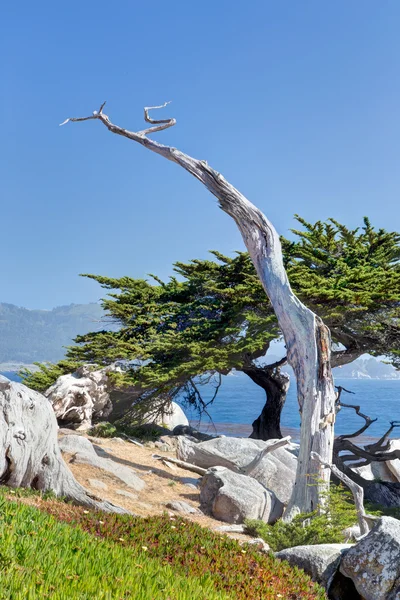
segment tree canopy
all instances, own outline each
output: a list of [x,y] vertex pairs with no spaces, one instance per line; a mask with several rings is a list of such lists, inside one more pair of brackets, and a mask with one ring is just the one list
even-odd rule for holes
[[[218,375],[227,373],[234,368],[249,373],[272,368],[260,364],[272,341],[282,336],[274,313],[247,253],[238,252],[231,258],[213,250],[211,260],[193,260],[188,263],[174,263],[175,275],[165,282],[153,275],[151,281],[126,277],[116,279],[94,275],[84,275],[95,280],[109,292],[102,305],[113,325],[117,321],[120,326],[117,331],[108,329],[76,337],[76,344],[67,349],[67,358],[56,365],[41,365],[37,373],[25,375],[25,383],[37,389],[45,389],[60,374],[73,370],[82,363],[94,363],[105,366],[116,361],[128,361],[124,373],[115,375],[116,384],[140,388],[147,394],[165,392],[173,396],[179,393],[202,410],[207,405],[201,394],[201,383],[213,381],[217,390],[219,385]],[[341,345],[332,355],[333,366],[345,364],[365,353],[384,356],[396,366],[400,368],[400,234],[374,228],[365,217],[363,227],[351,230],[333,219],[312,224],[296,216],[303,229],[293,231],[293,240],[282,238],[285,265],[291,285],[299,298],[325,321],[330,329],[333,342]]]

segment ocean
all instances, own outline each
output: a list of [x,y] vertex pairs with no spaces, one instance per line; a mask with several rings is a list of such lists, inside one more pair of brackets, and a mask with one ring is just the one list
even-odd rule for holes
[[[197,415],[186,407],[184,409],[191,423],[207,433],[246,437],[252,432],[251,423],[259,416],[265,401],[264,391],[256,385],[245,374],[237,372],[231,375],[223,377],[223,381],[216,399],[207,409],[213,421],[203,416],[200,422]],[[342,394],[343,402],[361,406],[361,412],[378,419],[370,427],[364,436],[374,438],[381,436],[387,429],[391,420],[400,420],[400,380],[348,379],[337,378],[334,383],[350,390],[355,394]],[[295,385],[291,384],[282,415],[282,430],[285,435],[291,435],[293,440],[298,440],[300,425]],[[358,429],[363,425],[364,421],[356,415],[354,410],[343,408],[338,414],[335,429],[336,434],[350,433]],[[5,376],[17,381],[19,377],[14,373],[0,373]],[[398,434],[394,431],[391,437],[400,437],[400,428]]]

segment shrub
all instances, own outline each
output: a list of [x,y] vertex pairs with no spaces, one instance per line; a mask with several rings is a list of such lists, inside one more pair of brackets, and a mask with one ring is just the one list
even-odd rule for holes
[[245,524],[247,532],[251,535],[264,539],[270,546],[272,550],[276,551],[300,545],[311,545],[325,543],[342,543],[346,540],[342,531],[357,522],[357,515],[351,494],[341,486],[331,485],[330,491],[326,496],[326,501],[324,505],[324,513],[316,512],[297,515],[291,522],[277,521],[273,526],[262,521],[254,520],[247,520]]
[[115,437],[117,434],[117,430],[115,426],[108,422],[101,422],[94,426],[90,429],[89,434],[94,437],[102,437],[106,438]]

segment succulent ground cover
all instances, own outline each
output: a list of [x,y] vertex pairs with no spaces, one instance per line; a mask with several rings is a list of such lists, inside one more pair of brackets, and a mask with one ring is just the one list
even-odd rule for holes
[[[221,598],[263,600],[322,600],[326,598],[324,591],[300,570],[294,569],[270,555],[264,555],[249,546],[242,546],[234,540],[221,536],[184,519],[165,515],[145,518],[106,514],[86,510],[49,498],[16,493],[13,502],[5,501],[4,496],[10,497],[9,490],[3,491],[2,514],[6,510],[8,522],[15,522],[24,529],[25,551],[30,546],[30,554],[37,557],[35,586],[46,584],[47,590],[59,580],[74,593],[68,598],[117,598],[132,597],[149,600],[160,598],[172,600]],[[21,583],[26,566],[13,559],[7,568],[7,574]],[[103,586],[104,594],[91,596],[81,591],[75,595],[75,590],[86,580],[91,585]],[[2,579],[7,577],[2,567],[0,578],[0,590],[4,589]],[[51,564],[56,564],[55,577],[47,572],[47,566],[51,572]],[[130,591],[134,585],[141,586],[140,594]],[[47,597],[42,593],[38,596],[25,594],[24,598]],[[121,586],[121,590],[115,591],[117,584]],[[65,597],[48,595],[52,598]],[[42,559],[42,552],[48,558]],[[49,555],[51,547],[54,555]]]

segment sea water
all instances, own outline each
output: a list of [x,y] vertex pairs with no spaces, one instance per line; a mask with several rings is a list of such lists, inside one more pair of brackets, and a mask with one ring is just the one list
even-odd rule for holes
[[[204,414],[200,420],[195,412],[184,405],[185,411],[192,424],[211,434],[221,434],[247,437],[252,431],[251,424],[259,415],[265,402],[265,392],[242,373],[237,372],[222,378],[222,384],[215,400],[207,409],[211,419]],[[400,380],[348,379],[336,378],[335,385],[341,385],[354,393],[343,393],[342,401],[346,403],[360,406],[361,412],[378,420],[368,428],[365,436],[376,438],[382,435],[388,428],[392,420],[400,420]],[[300,421],[295,384],[291,383],[282,415],[282,433],[292,435],[293,439],[297,439],[300,427]],[[344,407],[338,414],[335,429],[337,435],[356,431],[364,424],[364,420],[358,416],[354,410]],[[1,374],[18,382],[18,374],[11,372]],[[214,389],[203,389],[205,401],[211,397]],[[392,437],[400,437],[400,429],[393,432]]]

